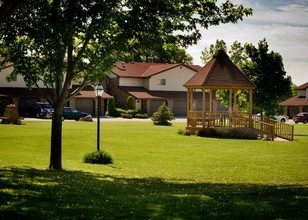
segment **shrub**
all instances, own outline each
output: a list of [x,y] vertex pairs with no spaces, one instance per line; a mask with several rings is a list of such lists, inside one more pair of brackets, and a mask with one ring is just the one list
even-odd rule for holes
[[137,113],[137,115],[136,113],[134,117],[137,118],[148,118],[148,115],[146,113],[142,114],[143,113]]
[[121,108],[116,108],[117,115],[120,116],[121,116],[122,113],[127,113],[127,111]]
[[170,121],[175,119],[174,118],[173,113],[171,112],[170,108],[164,104],[160,106],[156,112],[152,115],[151,119],[155,125],[171,125]]
[[126,112],[126,113],[131,114],[134,116],[138,113],[139,113],[139,110],[133,109],[128,109]]
[[127,98],[126,107],[128,109],[134,109],[134,98],[132,96],[128,96]]
[[84,155],[83,160],[84,163],[99,164],[111,164],[113,163],[113,159],[112,159],[111,155],[103,151],[97,151],[89,153],[88,153]]
[[202,137],[216,137],[220,135],[217,135],[217,134],[213,128],[209,128],[209,129],[198,130],[196,135]]
[[88,116],[82,117],[78,120],[80,121],[93,122],[93,119],[91,115],[86,115]]
[[185,136],[190,136],[190,131],[188,131],[185,129],[178,129],[177,134]]
[[117,117],[117,114],[115,106],[115,102],[114,98],[110,98],[112,99],[108,99],[107,103],[107,107],[108,115],[113,117]]
[[133,115],[131,114],[125,113],[121,113],[121,117],[123,118],[127,118],[132,119],[133,117]]
[[208,129],[198,130],[197,135],[197,136],[204,137],[215,137],[219,138],[236,139],[257,139],[257,136],[253,134],[244,133],[244,132],[237,130],[232,129],[219,131],[212,128]]

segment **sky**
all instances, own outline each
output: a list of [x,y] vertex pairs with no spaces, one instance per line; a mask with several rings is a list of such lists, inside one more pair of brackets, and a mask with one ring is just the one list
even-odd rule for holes
[[235,4],[242,4],[253,9],[253,15],[248,17],[244,17],[243,21],[240,21],[236,24],[224,24],[217,26],[212,26],[207,29],[202,29],[202,38],[197,45],[191,46],[187,48],[187,53],[193,56],[193,63],[204,66],[200,58],[201,52],[206,48],[215,43],[217,39],[226,41],[229,50],[231,44],[237,40],[243,44],[247,43],[251,43],[257,47],[259,41],[265,38],[269,46],[269,51],[273,51],[278,53],[282,56],[285,70],[292,79],[293,83],[298,86],[308,82],[308,0],[230,0]]

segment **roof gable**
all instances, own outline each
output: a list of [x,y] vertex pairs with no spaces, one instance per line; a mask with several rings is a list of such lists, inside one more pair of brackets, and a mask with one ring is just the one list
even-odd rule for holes
[[296,88],[298,90],[303,90],[307,88],[308,88],[308,82],[305,83],[301,85]]
[[134,62],[132,63],[117,62],[115,66],[112,70],[112,72],[116,75],[120,77],[129,77],[144,78],[148,78],[152,76],[179,66],[184,66],[196,72],[201,69],[201,67],[197,65],[174,64],[153,63]]
[[227,54],[223,50],[219,50],[207,64],[199,71],[187,82],[185,83],[184,87],[202,86],[206,87],[227,88],[254,88],[255,86],[241,71],[229,58]]

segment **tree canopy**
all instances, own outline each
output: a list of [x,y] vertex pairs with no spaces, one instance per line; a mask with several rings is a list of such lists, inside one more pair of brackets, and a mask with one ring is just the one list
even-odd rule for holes
[[[293,95],[292,94],[292,84],[291,77],[286,75],[286,72],[284,68],[282,56],[277,52],[269,51],[266,39],[260,40],[257,47],[250,43],[246,43],[243,47],[240,42],[236,41],[231,45],[229,52],[230,59],[234,62],[251,81],[256,85],[256,89],[254,90],[253,97],[254,111],[264,113],[267,115],[272,115],[279,112],[278,103]],[[202,58],[204,62],[213,55],[216,49],[223,49],[227,51],[226,43],[222,40],[217,40],[215,45],[212,44],[208,50],[206,47],[202,54]],[[248,94],[244,91],[238,91],[237,96],[237,101],[240,108],[245,109],[247,106],[248,100]],[[218,91],[217,94],[222,100],[224,104],[228,105],[228,95],[226,91]]]
[[128,50],[124,55],[122,59],[123,61],[130,62],[145,62],[168,63],[179,63],[192,64],[193,60],[192,56],[186,53],[186,52],[185,48],[181,47],[177,44],[169,43],[170,44],[165,43],[161,44],[157,43],[147,47],[145,47],[142,45],[137,45],[140,43],[136,42],[132,42],[129,46]]
[[[0,25],[0,53],[4,58],[0,65],[13,62],[14,70],[10,77],[14,77],[18,74],[22,75],[28,87],[38,86],[38,82],[42,81],[46,87],[50,89],[49,99],[55,109],[52,120],[50,164],[49,168],[62,169],[62,113],[65,103],[89,83],[101,79],[112,67],[114,62],[121,59],[130,48],[131,42],[138,42],[136,50],[153,45],[164,45],[175,44],[184,47],[195,43],[202,37],[198,27],[207,27],[229,22],[236,22],[244,17],[252,14],[252,9],[226,1],[218,5],[217,1],[199,0],[172,0],[168,1],[158,0],[116,0],[112,1],[106,0],[26,0],[21,7],[16,7],[13,13],[3,19]],[[73,81],[78,81],[79,85],[74,91],[69,90]],[[1,1],[3,7],[5,1]]]

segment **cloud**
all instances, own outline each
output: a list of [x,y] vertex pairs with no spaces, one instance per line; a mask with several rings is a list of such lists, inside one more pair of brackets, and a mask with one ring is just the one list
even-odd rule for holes
[[260,40],[266,38],[269,45],[269,49],[279,53],[282,55],[287,73],[292,77],[294,83],[298,85],[302,84],[308,81],[308,42],[307,38],[308,34],[308,1],[299,0],[295,1],[276,0],[270,1],[267,0],[249,1],[240,0],[242,1],[233,1],[237,4],[242,4],[246,7],[252,7],[254,10],[254,15],[245,19],[237,24],[226,24],[208,28],[208,30],[202,29],[202,39],[197,45],[189,47],[186,51],[193,56],[195,64],[203,65],[200,58],[201,52],[206,46],[207,48],[212,44],[214,44],[217,39],[221,39],[225,41],[229,47],[236,40],[242,43],[253,43],[256,47]]

